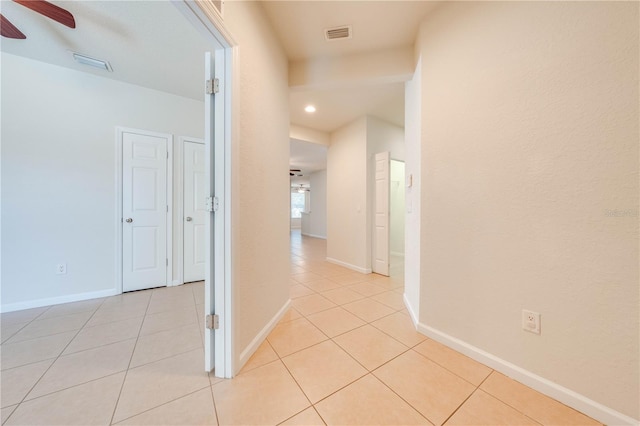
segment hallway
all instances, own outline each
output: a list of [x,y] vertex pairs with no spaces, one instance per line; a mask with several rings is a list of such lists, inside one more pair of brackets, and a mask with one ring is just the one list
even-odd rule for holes
[[2,423],[8,425],[65,424],[235,424],[239,425],[406,424],[466,425],[481,424],[598,424],[593,420],[416,332],[402,301],[403,284],[400,270],[394,278],[359,274],[326,262],[326,241],[291,234],[291,307],[234,380],[217,379],[202,372],[203,283],[128,293],[124,295],[2,314]]

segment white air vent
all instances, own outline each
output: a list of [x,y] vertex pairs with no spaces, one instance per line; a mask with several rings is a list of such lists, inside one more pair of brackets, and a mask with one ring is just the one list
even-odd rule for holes
[[343,26],[339,27],[325,29],[325,40],[330,41],[344,39],[352,39],[352,30],[351,26]]

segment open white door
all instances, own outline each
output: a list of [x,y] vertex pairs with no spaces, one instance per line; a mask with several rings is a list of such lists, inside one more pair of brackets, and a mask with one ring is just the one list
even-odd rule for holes
[[[205,168],[204,191],[210,197],[208,202],[213,204],[215,181],[215,160],[214,156],[215,130],[215,95],[212,84],[215,80],[215,70],[214,59],[210,52],[205,52],[205,81],[206,85],[205,98],[205,147],[204,164]],[[215,257],[214,242],[217,237],[214,233],[215,227],[214,218],[215,212],[211,211],[207,213],[205,221],[205,256],[208,261],[205,264],[205,315],[212,319],[215,314]],[[215,328],[211,326],[213,321],[209,321],[205,320],[205,371],[214,371],[216,346],[215,335]]]
[[184,237],[183,246],[183,282],[189,282],[200,281],[204,279],[205,271],[205,241],[206,237],[205,228],[205,223],[207,215],[205,198],[207,193],[205,191],[205,144],[185,139],[183,153],[183,192],[184,196],[183,205],[183,233]]
[[373,272],[387,276],[389,275],[389,256],[390,212],[389,201],[390,179],[390,152],[383,152],[375,155],[375,225],[373,254],[374,252]]

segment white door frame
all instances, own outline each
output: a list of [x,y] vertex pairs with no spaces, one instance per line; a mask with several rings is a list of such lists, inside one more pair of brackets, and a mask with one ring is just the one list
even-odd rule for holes
[[115,159],[116,165],[115,190],[116,199],[115,220],[116,225],[115,248],[115,263],[116,267],[115,280],[115,287],[119,294],[123,294],[123,261],[122,257],[123,241],[122,235],[123,231],[123,202],[122,198],[123,194],[123,133],[132,133],[156,137],[167,138],[167,180],[166,184],[168,213],[167,214],[166,233],[167,231],[166,241],[167,245],[166,254],[168,261],[166,273],[166,285],[170,286],[172,282],[173,272],[173,170],[173,135],[132,128],[117,126],[116,131],[115,147],[116,153]]
[[[215,77],[220,81],[219,92],[215,95],[214,106],[214,138],[213,144],[215,163],[211,165],[213,169],[205,169],[206,181],[210,182],[211,174],[215,171],[213,194],[219,199],[219,209],[214,216],[212,230],[209,226],[210,239],[213,239],[213,265],[205,266],[205,289],[212,289],[213,295],[205,291],[205,298],[214,298],[214,312],[205,312],[205,314],[217,314],[219,318],[219,329],[214,331],[215,349],[212,359],[205,357],[205,370],[210,371],[215,364],[215,377],[232,378],[234,374],[232,319],[233,315],[232,308],[233,296],[232,291],[231,238],[231,165],[232,135],[238,134],[235,128],[237,122],[231,118],[237,116],[237,104],[232,102],[233,93],[237,93],[236,85],[237,77],[235,42],[225,27],[221,16],[212,2],[193,0],[172,0],[173,3],[194,26],[211,43],[215,58]],[[205,344],[209,344],[210,334],[205,332]]]
[[179,190],[176,199],[176,217],[182,221],[178,229],[177,260],[177,266],[178,270],[176,276],[179,278],[173,282],[173,285],[181,285],[185,283],[184,276],[184,181],[184,152],[186,143],[192,143],[205,144],[203,139],[184,136],[178,136],[178,148],[176,158],[176,169],[175,173],[176,179],[176,186]]

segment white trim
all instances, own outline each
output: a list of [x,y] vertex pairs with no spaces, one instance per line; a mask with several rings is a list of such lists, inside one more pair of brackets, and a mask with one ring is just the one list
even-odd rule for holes
[[409,313],[414,326],[417,330],[419,322],[417,314],[414,311],[411,304],[410,304],[406,293],[403,293],[403,299],[405,306],[407,309]]
[[238,365],[238,372],[241,369],[258,348],[265,340],[271,331],[274,329],[290,307],[291,303],[291,299],[288,299],[282,307],[254,338],[244,350],[240,354]]
[[175,280],[172,280],[171,282],[171,286],[177,286],[182,285],[185,283],[178,279]]
[[[214,309],[220,320],[220,328],[214,332],[214,344],[205,334],[205,342],[215,348],[214,353],[215,376],[225,378],[232,378],[234,373],[234,358],[232,325],[233,313],[231,242],[231,182],[232,136],[239,133],[238,123],[235,118],[239,113],[237,99],[239,75],[238,74],[236,44],[231,35],[227,30],[218,11],[208,2],[201,0],[170,0],[192,24],[212,45],[215,50],[215,76],[220,82],[220,91],[215,98],[215,166],[214,193],[219,199],[220,209],[215,216],[214,225],[214,256],[212,268],[214,272],[211,282],[215,303]],[[205,370],[210,361],[205,359]]]
[[301,233],[302,235],[314,238],[322,239],[326,240],[327,238],[328,237],[314,234],[305,233]]
[[417,327],[418,331],[435,340],[503,374],[569,406],[605,424],[618,425],[637,425],[639,421],[605,406],[580,394],[522,368],[463,341],[438,330],[418,322]]
[[162,138],[166,138],[167,144],[168,158],[166,160],[167,173],[166,182],[166,200],[168,208],[166,220],[166,256],[168,260],[165,275],[165,286],[170,286],[173,282],[173,179],[173,151],[174,147],[172,134],[162,133],[120,126],[116,126],[116,137],[115,141],[116,149],[116,160],[115,192],[116,198],[115,203],[116,207],[115,212],[116,233],[115,240],[115,288],[118,294],[123,293],[122,237],[122,218],[123,220],[122,209],[123,205],[122,200],[122,171],[122,147],[123,133],[133,133]]
[[336,259],[327,257],[325,261],[353,270],[361,273],[366,274],[372,273],[372,271],[369,267],[369,269],[360,267],[344,262],[340,261]]
[[0,307],[0,312],[4,313],[27,309],[60,304],[87,300],[113,296],[121,293],[116,289],[107,289],[109,290],[104,290],[61,296],[31,300],[28,301],[5,304]]
[[405,253],[403,252],[398,252],[392,251],[389,253],[393,256],[401,257],[403,258],[405,257]]
[[[176,275],[178,279],[173,281],[175,285],[185,284],[184,273],[184,181],[185,183],[184,174],[185,170],[184,165],[185,157],[184,159],[185,143],[195,143],[204,145],[204,139],[185,136],[178,136],[178,155],[176,159],[176,186],[179,190],[176,200],[177,217],[180,221],[180,224],[177,228],[178,239],[177,243],[177,262],[178,270]],[[179,282],[179,284],[175,284],[175,282]]]

